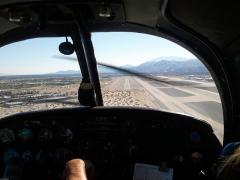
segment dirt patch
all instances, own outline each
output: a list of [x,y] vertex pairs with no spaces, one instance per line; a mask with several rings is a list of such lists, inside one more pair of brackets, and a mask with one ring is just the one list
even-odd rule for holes
[[115,91],[105,90],[103,92],[103,97],[104,105],[107,106],[128,106],[147,107],[151,107],[151,102],[144,91],[136,90],[132,91],[122,90]]

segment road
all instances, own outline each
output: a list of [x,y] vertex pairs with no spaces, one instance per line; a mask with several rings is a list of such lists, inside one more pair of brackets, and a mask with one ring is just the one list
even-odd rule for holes
[[218,92],[213,82],[209,81],[204,81],[195,79],[193,80],[184,79],[176,77],[162,77],[166,80],[171,84],[162,83],[151,80],[142,79],[137,77],[127,76],[121,77],[114,77],[109,87],[110,89],[115,90],[139,90],[144,91],[153,97],[154,108],[172,112],[190,115],[206,121],[212,125],[214,132],[221,142],[223,138],[223,116],[221,102]]

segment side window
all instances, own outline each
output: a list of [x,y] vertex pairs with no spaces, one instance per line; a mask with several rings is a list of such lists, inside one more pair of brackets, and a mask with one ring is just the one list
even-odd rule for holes
[[213,127],[221,141],[223,137],[223,115],[221,102],[217,88],[209,72],[202,62],[187,50],[174,43],[159,37],[144,34],[123,32],[125,33],[115,32],[117,33],[94,33],[92,37],[97,61],[115,66],[130,71],[139,73],[139,76],[99,66],[100,74],[100,78],[104,102],[105,106],[131,106],[151,108],[178,113],[182,113],[208,121]]

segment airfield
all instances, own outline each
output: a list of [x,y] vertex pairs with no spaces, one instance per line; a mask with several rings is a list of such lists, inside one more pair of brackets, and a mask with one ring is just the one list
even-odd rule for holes
[[161,110],[166,111],[178,113],[185,114],[204,120],[211,124],[215,132],[219,139],[223,139],[223,116],[221,102],[218,91],[214,83],[211,78],[207,77],[185,76],[187,77],[165,77],[161,76],[162,80],[169,82],[168,84],[140,78],[131,76],[125,76],[123,77],[115,77],[114,80],[105,83],[103,87],[105,105],[117,105],[120,103],[123,105],[130,105],[147,107]]
[[[172,112],[190,115],[206,121],[211,124],[217,137],[222,141],[223,137],[223,118],[221,102],[217,89],[212,79],[208,76],[161,76],[155,77],[169,83],[158,82],[153,80],[141,78],[133,76],[111,76],[101,76],[101,84],[104,102],[104,105],[109,106],[131,106],[144,107],[162,110]],[[0,118],[20,112],[32,111],[48,109],[74,107],[78,105],[77,95],[80,79],[78,76],[67,76],[38,76],[4,77],[0,77]]]

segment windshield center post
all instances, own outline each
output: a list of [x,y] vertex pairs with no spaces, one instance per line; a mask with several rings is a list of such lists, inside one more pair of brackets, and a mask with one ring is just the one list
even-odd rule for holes
[[81,42],[86,62],[87,65],[91,83],[95,92],[96,104],[98,106],[102,106],[103,104],[103,100],[102,96],[101,89],[98,72],[97,67],[96,58],[95,58],[93,46],[91,38],[91,34],[86,25],[82,16],[83,15],[77,12],[80,10],[76,11],[75,12],[76,22],[78,29],[78,38]]

